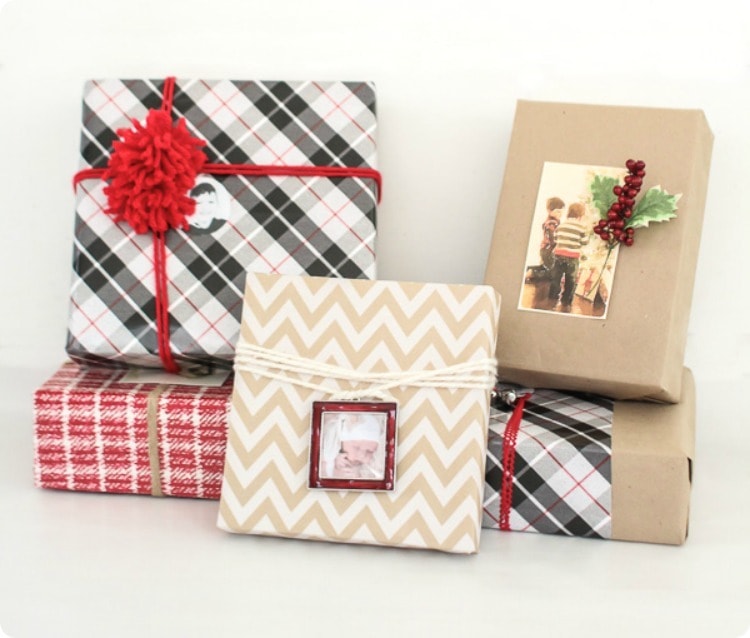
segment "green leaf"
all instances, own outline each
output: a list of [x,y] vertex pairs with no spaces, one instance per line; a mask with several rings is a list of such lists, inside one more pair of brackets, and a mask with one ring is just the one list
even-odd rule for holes
[[590,186],[590,190],[592,198],[592,202],[598,210],[601,218],[606,218],[607,214],[611,205],[617,200],[617,196],[613,193],[612,189],[619,184],[619,179],[612,177],[596,175]]
[[671,195],[659,186],[654,186],[646,192],[636,204],[633,209],[633,213],[626,226],[635,228],[646,227],[653,222],[664,222],[676,217],[677,201],[681,196],[681,194]]

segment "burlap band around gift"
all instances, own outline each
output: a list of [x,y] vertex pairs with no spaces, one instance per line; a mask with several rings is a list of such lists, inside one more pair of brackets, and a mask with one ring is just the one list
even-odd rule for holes
[[159,384],[150,391],[147,398],[147,419],[148,451],[151,479],[151,495],[160,497],[164,496],[161,483],[161,472],[159,454],[159,435],[158,431],[159,401],[162,394],[169,387],[165,384]]

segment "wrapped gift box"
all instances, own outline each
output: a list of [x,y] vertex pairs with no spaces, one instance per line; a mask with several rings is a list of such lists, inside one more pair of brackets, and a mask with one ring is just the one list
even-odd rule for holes
[[[681,395],[680,382],[706,193],[713,138],[704,115],[700,110],[622,107],[518,101],[485,278],[505,299],[498,337],[499,374],[503,381],[529,386],[596,393],[618,399],[651,399],[676,403]],[[562,295],[559,307],[544,265],[542,225],[548,200],[556,201],[564,220],[570,204],[580,199],[586,207],[585,221],[592,228],[599,215],[586,177],[623,167],[628,159],[644,160],[646,174],[637,201],[656,185],[673,195],[678,195],[676,218],[637,229],[632,247],[623,246],[606,263],[602,256],[604,243],[592,234],[580,260],[572,306],[566,306]]]
[[[249,273],[237,358],[218,526],[229,532],[433,549],[459,553],[476,553],[479,538],[490,390],[494,382],[494,346],[500,301],[491,287],[298,277]],[[394,466],[395,485],[378,491],[354,484],[323,489],[314,479],[326,460],[324,447],[317,451],[313,402],[345,400],[375,398],[398,405]],[[391,445],[391,438],[376,439],[378,450]],[[343,433],[333,453],[345,452]]]
[[196,201],[195,212],[188,217],[189,229],[171,228],[164,237],[169,349],[180,367],[208,364],[229,367],[237,340],[245,270],[355,278],[375,278],[376,205],[379,181],[376,166],[376,123],[374,86],[365,82],[271,82],[177,79],[169,90],[166,80],[93,80],[84,85],[80,171],[76,176],[76,206],[71,304],[67,351],[74,361],[114,365],[161,367],[155,291],[157,262],[153,233],[138,234],[127,222],[105,213],[108,205],[107,182],[103,179],[120,131],[143,125],[153,111],[167,110],[175,123],[183,117],[189,134],[202,141],[206,160],[187,195]]
[[628,401],[614,401],[599,396],[563,393],[550,390],[537,390],[514,411],[493,411],[490,427],[485,485],[483,526],[487,528],[680,545],[685,541],[687,533],[695,432],[695,386],[690,370],[683,371],[683,396],[678,405]]
[[124,370],[87,367],[68,362],[34,393],[35,483],[37,487],[78,491],[161,495],[218,499],[220,492],[226,445],[226,425],[232,386],[230,378],[218,386],[123,382]]

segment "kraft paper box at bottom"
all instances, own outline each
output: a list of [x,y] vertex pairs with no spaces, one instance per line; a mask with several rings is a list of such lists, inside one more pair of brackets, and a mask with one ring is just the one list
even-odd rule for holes
[[237,533],[430,549],[463,554],[478,552],[490,393],[495,379],[494,351],[500,300],[490,286],[354,280],[248,273],[240,336],[235,363],[235,379],[218,525],[222,530]]
[[520,400],[513,411],[492,410],[485,484],[483,527],[511,531],[525,531],[609,539],[681,545],[687,537],[695,431],[695,386],[691,371],[683,369],[683,395],[677,404],[618,401],[591,395],[569,394],[548,390],[535,390],[522,406]]
[[[141,494],[219,499],[225,454],[227,419],[233,379],[214,379],[214,386],[206,379],[173,383],[171,375],[166,375],[167,382],[126,382],[124,370],[89,367],[67,362],[34,393],[34,474],[36,487],[76,491]],[[139,376],[153,373],[138,371]]]

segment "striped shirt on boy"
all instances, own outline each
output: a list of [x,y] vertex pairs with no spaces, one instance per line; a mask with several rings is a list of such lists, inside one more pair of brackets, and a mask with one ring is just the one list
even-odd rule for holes
[[588,243],[589,228],[578,219],[568,218],[562,223],[558,227],[555,233],[556,245],[554,250],[554,254],[561,257],[576,258],[580,258],[580,247]]

